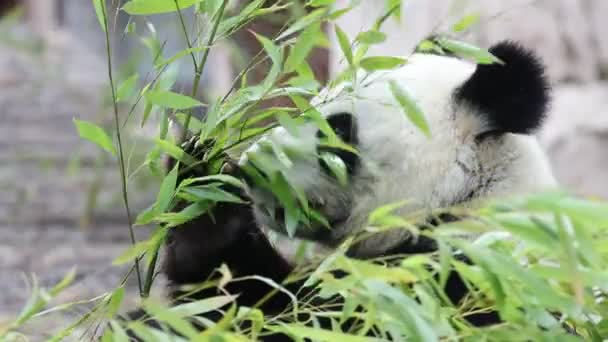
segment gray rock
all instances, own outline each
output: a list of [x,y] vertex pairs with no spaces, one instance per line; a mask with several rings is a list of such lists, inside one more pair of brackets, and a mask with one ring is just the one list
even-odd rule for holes
[[540,135],[541,141],[545,146],[549,155],[557,177],[564,186],[580,194],[599,196],[608,199],[608,152],[606,148],[608,144],[608,83],[602,82],[583,85],[564,85],[556,87],[554,91],[554,104],[544,128]]

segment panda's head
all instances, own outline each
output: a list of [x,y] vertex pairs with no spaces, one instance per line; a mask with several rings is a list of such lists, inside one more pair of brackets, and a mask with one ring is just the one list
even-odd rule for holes
[[[549,102],[549,89],[542,65],[534,55],[514,42],[502,42],[489,50],[505,64],[478,65],[455,57],[414,53],[400,69],[360,76],[356,86],[348,91],[339,89],[322,93],[311,102],[343,142],[355,148],[357,152],[327,147],[321,143],[325,137],[318,124],[306,123],[297,129],[280,127],[271,131],[246,152],[240,165],[247,165],[252,160],[251,155],[273,146],[299,152],[289,158],[283,171],[284,177],[307,198],[310,205],[328,220],[331,230],[315,222],[297,227],[296,236],[334,245],[353,233],[365,228],[371,211],[382,205],[407,200],[407,204],[396,211],[402,215],[412,211],[442,208],[468,203],[477,199],[536,190],[554,185],[553,176],[535,138],[531,135],[542,123]],[[285,233],[284,209],[275,195],[253,184],[250,190],[254,213],[260,225]],[[431,137],[425,136],[406,115],[390,90],[393,82],[403,89],[422,111],[430,128]],[[358,245],[356,253],[364,255],[407,239],[407,233],[400,230],[374,236]],[[342,159],[347,169],[347,183],[340,182],[322,156],[326,152],[332,152]]]

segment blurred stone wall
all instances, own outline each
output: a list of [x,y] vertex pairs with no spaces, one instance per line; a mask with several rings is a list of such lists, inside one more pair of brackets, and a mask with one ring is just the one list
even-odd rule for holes
[[[55,285],[71,268],[77,266],[77,280],[58,302],[91,298],[117,285],[125,271],[125,267],[111,267],[111,261],[123,251],[129,243],[126,217],[121,196],[120,178],[115,157],[79,137],[73,123],[74,118],[93,122],[113,133],[113,116],[110,104],[106,61],[103,52],[103,36],[90,2],[86,2],[79,14],[71,14],[70,18],[80,16],[77,21],[66,20],[65,25],[47,30],[42,35],[25,20],[8,21],[6,17],[0,20],[0,289],[0,326],[19,312],[29,295],[28,278],[35,273],[41,287]],[[134,176],[129,185],[131,192],[130,204],[134,215],[154,198],[155,187],[145,186]],[[75,318],[69,313],[58,322],[52,317],[36,321],[34,331],[45,334]],[[123,131],[128,154],[136,140],[142,137]],[[135,152],[131,172],[142,158]],[[139,228],[136,232],[141,239],[148,231]],[[125,118],[128,108],[121,108],[121,121]],[[31,340],[44,340],[36,335]]]
[[[410,0],[403,2],[401,23],[391,18],[382,29],[389,35],[386,42],[371,49],[371,54],[408,55],[420,40],[432,33],[443,33],[466,14],[479,14],[482,19],[465,34],[455,37],[487,47],[503,39],[516,40],[536,50],[546,63],[554,88],[552,108],[545,126],[539,136],[549,155],[557,177],[562,185],[581,194],[594,195],[608,198],[608,90],[608,43],[605,20],[608,16],[608,0],[469,0]],[[383,2],[363,1],[362,6],[342,17],[338,23],[352,38],[362,31],[369,29],[374,21],[383,11]],[[334,46],[331,65],[334,71],[339,67],[341,56],[339,49]],[[341,6],[349,1],[340,0]]]

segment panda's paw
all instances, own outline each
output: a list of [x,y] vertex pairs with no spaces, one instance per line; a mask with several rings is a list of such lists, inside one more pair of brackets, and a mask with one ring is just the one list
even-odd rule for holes
[[205,154],[207,154],[212,148],[215,142],[215,141],[211,139],[207,139],[202,141],[200,140],[200,136],[194,135],[189,139],[183,142],[180,147],[185,153],[187,153],[193,157],[198,160],[204,158]]
[[[215,140],[209,139],[201,140],[197,134],[180,144],[181,149],[195,160],[195,164],[191,165],[187,165],[183,164],[179,166],[178,183],[187,178],[198,178],[216,174],[229,175],[242,180],[243,174],[235,161],[230,159],[224,154],[213,156],[208,155],[213,151]],[[242,188],[228,184],[221,184],[221,189],[239,197],[245,201],[248,201],[248,197]],[[175,166],[175,161],[172,161],[171,167]],[[200,182],[196,184],[203,185]]]

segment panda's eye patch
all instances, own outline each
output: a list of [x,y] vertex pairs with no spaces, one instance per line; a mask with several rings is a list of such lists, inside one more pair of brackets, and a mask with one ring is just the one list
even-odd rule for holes
[[[356,121],[352,114],[348,113],[337,113],[335,114],[329,115],[326,119],[328,123],[336,135],[345,143],[352,145],[356,145],[358,142],[358,130]],[[317,137],[320,138],[326,137],[324,133],[320,131],[317,132]]]
[[488,141],[488,139],[495,139],[503,135],[503,132],[496,130],[489,130],[491,131],[484,132],[480,134],[478,134],[475,138],[475,142],[479,144]]
[[[349,113],[339,113],[328,116],[326,119],[336,135],[345,143],[354,147],[356,147],[358,143],[358,129],[356,119]],[[348,174],[351,175],[355,172],[359,164],[359,156],[351,151],[336,147],[317,145],[317,152],[319,156],[324,153],[331,153],[339,157],[344,162]],[[332,173],[330,169],[323,159],[319,158],[319,163],[323,171],[331,175]],[[317,138],[324,138],[325,134],[319,130],[317,133]]]

